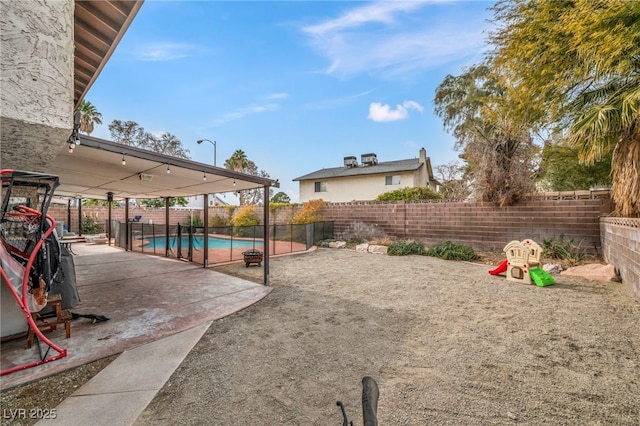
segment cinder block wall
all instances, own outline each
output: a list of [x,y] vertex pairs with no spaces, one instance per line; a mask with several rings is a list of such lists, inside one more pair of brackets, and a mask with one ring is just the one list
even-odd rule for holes
[[473,246],[476,250],[500,251],[509,241],[530,238],[542,244],[544,239],[555,239],[563,235],[565,239],[571,239],[586,251],[593,254],[602,254],[599,218],[611,212],[612,206],[609,198],[596,193],[590,198],[582,194],[572,198],[565,196],[559,197],[541,196],[511,207],[499,208],[487,203],[394,202],[387,203],[373,202],[334,203],[325,205],[324,214],[327,220],[334,221],[336,233],[348,235],[355,223],[362,222],[375,226],[388,235],[403,239],[412,239],[422,241],[428,246],[446,239]]
[[632,293],[636,299],[640,300],[640,219],[607,217],[601,219],[600,226],[602,245],[604,253],[603,256],[607,262],[615,265],[619,272],[624,284]]

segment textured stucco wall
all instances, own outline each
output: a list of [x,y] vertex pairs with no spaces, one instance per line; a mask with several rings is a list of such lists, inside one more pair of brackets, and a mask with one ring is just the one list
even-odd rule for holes
[[7,0],[3,0],[1,6],[0,23],[2,30],[0,35],[1,77],[1,141],[2,167],[7,167],[34,170],[42,169],[43,163],[49,162],[64,145],[71,131],[73,110],[73,67],[74,49],[73,44],[74,2],[70,0]]
[[[327,192],[315,192],[315,181],[300,181],[300,202],[304,202],[315,199],[322,199],[328,202],[348,202],[356,200],[373,200],[379,195],[383,193],[403,188],[416,186],[416,177],[417,173],[411,172],[392,172],[385,174],[355,176],[347,178],[337,179],[320,179],[316,181],[327,181]],[[385,185],[385,176],[399,175],[401,180],[399,185]]]

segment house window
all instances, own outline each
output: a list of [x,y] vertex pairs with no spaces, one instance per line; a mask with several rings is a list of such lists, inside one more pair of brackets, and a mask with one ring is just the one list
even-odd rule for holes
[[315,192],[327,192],[326,184],[327,183],[323,181],[321,182],[315,182]]
[[394,175],[390,176],[385,176],[385,185],[400,185],[400,176],[398,175]]

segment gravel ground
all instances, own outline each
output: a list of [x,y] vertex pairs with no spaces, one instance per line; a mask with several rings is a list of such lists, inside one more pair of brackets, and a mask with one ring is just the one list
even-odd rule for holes
[[[556,285],[542,288],[514,283],[487,274],[488,266],[419,256],[395,257],[344,250],[319,249],[314,253],[271,259],[272,294],[251,307],[215,322],[137,421],[136,425],[338,425],[343,421],[335,400],[341,400],[355,425],[362,424],[360,397],[362,375],[374,376],[381,390],[377,416],[382,425],[606,424],[637,425],[640,414],[640,306],[623,285],[556,276]],[[39,382],[1,393],[3,410],[13,406],[30,407],[30,398],[44,391]],[[236,264],[219,267],[215,270],[261,282],[263,269]],[[75,370],[51,378],[68,387],[81,385],[86,377],[74,379]],[[39,400],[36,405],[52,407],[58,402]],[[48,393],[56,393],[57,384],[52,382]]]

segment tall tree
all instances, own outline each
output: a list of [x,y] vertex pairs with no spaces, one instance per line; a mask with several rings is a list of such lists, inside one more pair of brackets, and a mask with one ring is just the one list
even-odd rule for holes
[[[113,140],[120,143],[179,158],[189,159],[189,151],[183,148],[182,143],[176,136],[169,133],[163,133],[159,137],[147,132],[134,121],[129,121],[123,122],[119,120],[113,120],[109,127]],[[148,207],[161,207],[165,205],[164,199],[144,199],[139,202]],[[178,205],[185,206],[189,202],[183,197],[179,197],[170,199],[170,206]]]
[[138,123],[134,121],[126,121],[114,120],[108,125],[112,139],[116,142],[121,143],[125,145],[137,147],[144,149],[149,149],[151,142],[151,134],[145,132],[144,128],[138,125]]
[[139,124],[133,121],[129,121],[123,122],[119,120],[113,120],[109,127],[113,140],[120,143],[179,158],[189,159],[189,150],[184,149],[181,141],[174,135],[167,132],[162,133],[159,137],[145,131]]
[[445,200],[452,201],[465,201],[471,194],[471,186],[466,175],[466,167],[462,166],[459,162],[452,162],[444,165],[439,165],[434,168],[436,178],[440,183],[439,192]]
[[434,101],[436,114],[442,117],[445,129],[451,131],[456,138],[456,148],[463,151],[461,157],[467,161],[471,182],[476,198],[502,206],[515,204],[528,192],[534,189],[532,176],[537,153],[530,130],[527,108],[512,97],[504,77],[487,64],[472,67],[459,76],[448,75],[438,87]]
[[[238,149],[224,163],[225,168],[232,170],[266,178],[269,178],[269,174],[263,170],[259,170],[256,164],[248,158],[243,150]],[[262,204],[264,201],[264,190],[261,188],[254,188],[256,189],[238,191],[239,203],[242,206],[251,204],[254,205]],[[270,190],[270,194],[267,195],[270,197],[273,190]]]
[[496,64],[507,69],[521,100],[547,111],[546,121],[550,125],[559,127],[566,135],[567,142],[578,149],[582,164],[592,164],[612,153],[612,194],[618,215],[640,218],[640,3],[623,0],[596,1],[588,0],[534,2],[520,0],[516,1],[501,1],[493,8],[498,29],[492,36]]
[[245,152],[239,148],[232,154],[230,158],[226,160],[224,164],[225,168],[236,171],[240,172],[244,172],[248,165],[248,159]]
[[163,133],[158,137],[151,135],[150,142],[150,150],[179,158],[189,159],[189,150],[184,149],[180,140],[175,135],[168,133]]
[[82,100],[77,109],[81,113],[80,118],[80,131],[89,135],[93,132],[95,124],[102,124],[101,117],[102,119],[102,114],[98,112],[94,105],[90,102],[86,100]]
[[611,187],[611,154],[606,156],[600,161],[595,162],[591,165],[580,164],[577,148],[568,146],[561,141],[557,142],[550,141],[544,144],[542,156],[540,183],[544,187],[554,191],[562,191],[587,190],[596,187]]
[[273,203],[281,203],[286,204],[291,203],[291,200],[289,196],[284,192],[280,191],[273,196],[270,201]]

